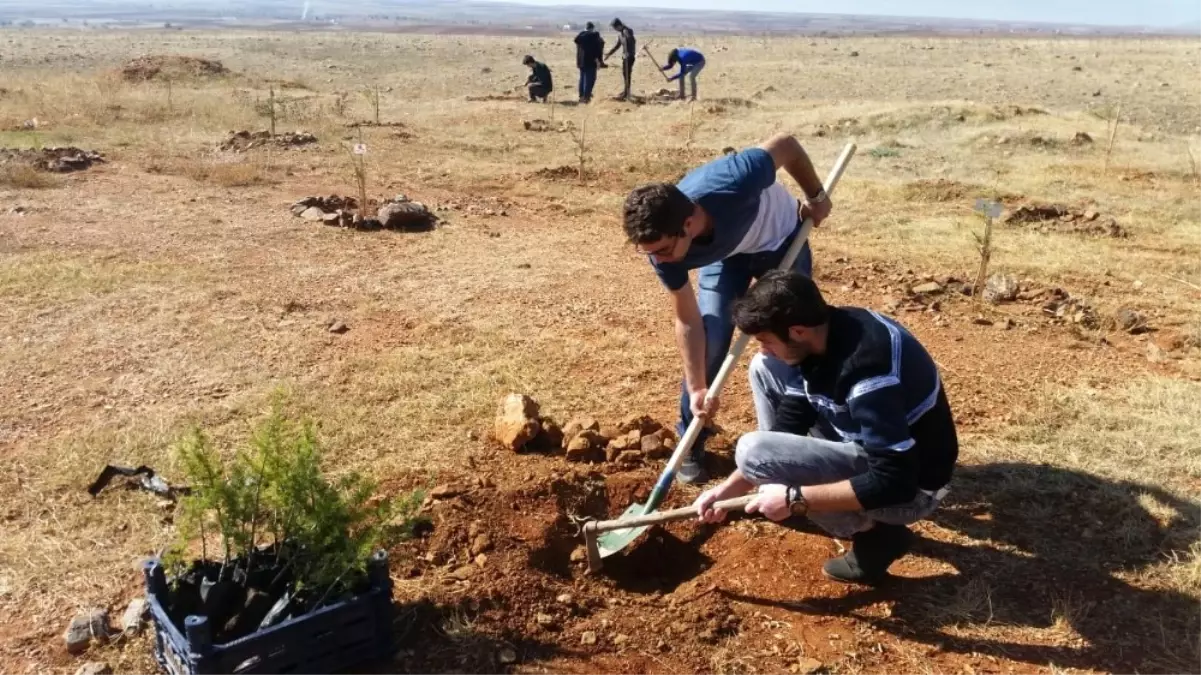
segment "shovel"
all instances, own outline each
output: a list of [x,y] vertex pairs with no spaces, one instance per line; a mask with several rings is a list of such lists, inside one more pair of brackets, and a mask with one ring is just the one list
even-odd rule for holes
[[[634,503],[617,520],[623,521],[635,516],[645,516],[653,513],[667,496],[679,466],[699,436],[704,423],[702,419],[694,416],[661,475],[654,486],[652,492],[645,505]],[[648,521],[644,524],[633,523],[629,526],[605,532],[597,537],[596,544],[598,559],[610,556],[626,547],[656,521]],[[750,340],[750,336],[739,331],[717,375],[709,387],[707,398],[720,394],[725,382]],[[856,150],[855,143],[847,143],[826,179],[824,185],[827,194],[832,194],[846,167]],[[805,218],[800,230],[777,269],[790,269],[812,230],[813,224],[812,218]]]
[[[597,572],[603,567],[603,556],[598,545],[598,537],[604,533],[638,526],[647,527],[651,525],[681,520],[696,516],[695,507],[689,506],[646,515],[637,515],[606,521],[589,521],[584,524],[582,530],[584,535],[587,552],[588,572]],[[731,512],[742,510],[759,495],[755,493],[716,502],[711,507]]]

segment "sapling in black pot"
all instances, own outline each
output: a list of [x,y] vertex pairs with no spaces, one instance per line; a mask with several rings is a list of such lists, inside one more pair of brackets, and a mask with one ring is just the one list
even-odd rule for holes
[[180,628],[189,614],[206,616],[215,643],[228,642],[356,596],[368,587],[367,566],[373,554],[410,535],[418,522],[417,511],[424,497],[419,491],[393,498],[377,495],[375,482],[353,471],[332,478],[323,471],[321,447],[311,421],[290,421],[283,413],[283,405],[276,400],[269,414],[257,425],[245,445],[232,453],[219,453],[208,436],[195,428],[178,445],[179,456],[192,490],[182,501],[177,543],[163,560],[172,583],[166,613]]

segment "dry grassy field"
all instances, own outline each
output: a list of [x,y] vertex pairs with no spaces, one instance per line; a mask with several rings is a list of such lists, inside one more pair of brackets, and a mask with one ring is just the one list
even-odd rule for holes
[[[171,507],[145,491],[84,492],[104,464],[152,465],[170,480],[180,470],[171,446],[190,425],[201,424],[224,444],[241,438],[281,389],[291,410],[313,417],[337,470],[366,470],[391,491],[452,483],[463,494],[427,503],[434,532],[393,552],[401,652],[381,672],[812,672],[1123,672],[1197,672],[1201,588],[1197,422],[1201,415],[1201,144],[1201,46],[1194,40],[644,37],[658,56],[684,41],[708,54],[697,103],[615,103],[620,69],[602,70],[594,105],[574,106],[574,52],[567,39],[328,33],[1,31],[0,149],[71,145],[101,153],[106,161],[72,173],[46,173],[0,154],[0,633],[0,672],[74,672],[84,660],[105,661],[121,672],[154,669],[147,637],[118,640],[78,657],[66,654],[62,633],[77,610],[103,606],[117,616],[142,589],[138,563],[174,539]],[[594,578],[573,562],[566,516],[583,508],[614,513],[648,492],[661,465],[569,465],[562,456],[508,453],[489,438],[497,402],[509,391],[528,393],[559,421],[588,414],[608,425],[635,414],[673,423],[680,369],[665,290],[621,235],[620,203],[635,184],[673,178],[730,147],[753,145],[780,131],[796,134],[823,173],[848,141],[860,149],[838,189],[831,218],[814,232],[815,276],[831,300],[893,313],[919,336],[940,364],[962,435],[961,465],[943,509],[918,527],[921,544],[893,570],[901,579],[879,590],[845,588],[820,577],[819,566],[839,545],[827,537],[746,519],[718,529],[674,524]],[[357,194],[350,146],[362,140],[370,198],[407,194],[441,217],[432,232],[354,231],[294,218],[289,207],[306,195]],[[977,271],[984,221],[972,211],[976,198],[1000,199],[1008,211],[994,226],[990,269],[1021,281],[1017,300],[980,305],[958,291]],[[181,72],[142,81],[123,78],[121,66],[142,53],[219,59],[228,73]],[[727,467],[736,436],[754,427],[745,377],[737,374],[724,400],[716,452]],[[278,131],[310,131],[317,143],[221,150],[229,131],[266,129],[273,106]],[[526,104],[513,88],[525,81],[524,53],[546,60],[556,75],[556,105]],[[492,549],[467,579],[468,531],[491,531]],[[646,59],[637,65],[635,89],[646,96],[666,85]],[[1023,206],[1058,205],[1080,217],[1009,218]],[[676,488],[671,503],[686,504],[697,490]],[[943,291],[912,291],[933,279]],[[538,118],[552,130],[526,130]]]

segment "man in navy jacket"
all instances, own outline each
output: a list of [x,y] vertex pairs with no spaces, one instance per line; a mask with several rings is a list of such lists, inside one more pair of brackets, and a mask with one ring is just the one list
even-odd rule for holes
[[701,519],[718,523],[726,514],[711,505],[716,501],[738,496],[758,487],[758,496],[745,510],[776,520],[803,514],[835,536],[852,538],[853,551],[825,563],[825,575],[840,581],[874,584],[885,578],[889,566],[908,551],[913,537],[907,525],[930,516],[946,494],[959,450],[953,417],[935,363],[919,342],[894,320],[862,308],[828,306],[810,278],[790,270],[767,273],[734,307],[734,324],[758,340],[762,352],[753,359],[749,372],[760,430],[742,436],[736,447],[737,470],[722,484],[703,493],[694,503]]

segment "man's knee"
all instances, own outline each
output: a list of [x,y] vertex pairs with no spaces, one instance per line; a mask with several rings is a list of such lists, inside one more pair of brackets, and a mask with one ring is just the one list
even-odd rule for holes
[[752,359],[748,369],[748,378],[753,391],[774,397],[782,395],[784,386],[790,376],[790,367],[782,361],[771,358],[761,353],[757,353]]
[[757,484],[769,482],[770,474],[769,468],[771,464],[770,457],[772,453],[770,447],[769,435],[762,432],[749,432],[741,437],[737,443],[735,453],[735,460],[738,470],[750,481]]

